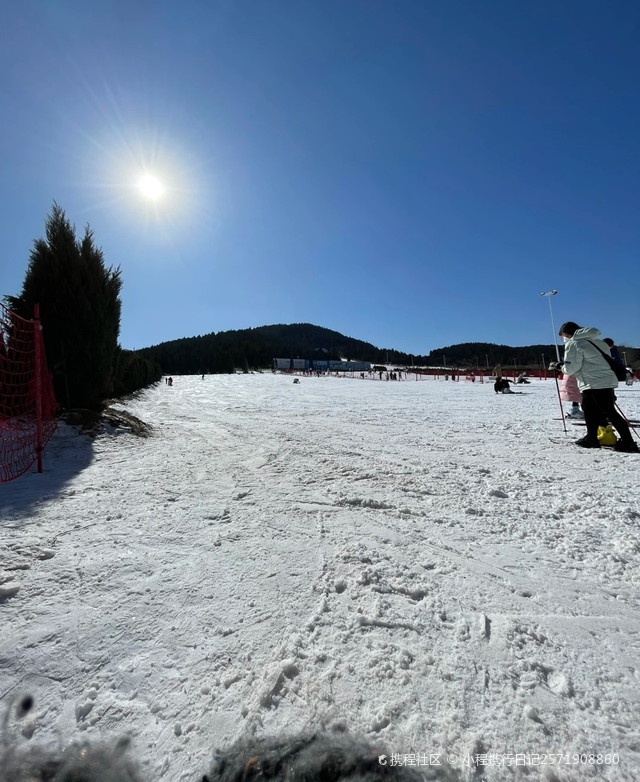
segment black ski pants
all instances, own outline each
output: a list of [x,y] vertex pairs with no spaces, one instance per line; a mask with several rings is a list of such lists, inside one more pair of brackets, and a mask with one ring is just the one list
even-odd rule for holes
[[625,420],[617,411],[615,407],[615,396],[614,389],[608,388],[606,389],[592,389],[582,391],[582,406],[587,432],[588,439],[597,439],[598,427],[612,424],[619,434],[621,440],[627,443],[632,439],[629,428]]

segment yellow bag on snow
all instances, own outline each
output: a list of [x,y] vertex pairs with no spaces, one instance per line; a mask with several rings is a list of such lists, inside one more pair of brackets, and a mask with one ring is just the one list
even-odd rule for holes
[[601,445],[608,446],[615,445],[617,441],[617,438],[612,426],[610,425],[605,427],[599,426],[598,431],[597,438]]

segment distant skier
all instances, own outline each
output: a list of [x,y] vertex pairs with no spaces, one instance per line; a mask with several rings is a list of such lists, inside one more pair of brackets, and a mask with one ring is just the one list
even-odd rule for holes
[[617,363],[623,364],[623,360],[617,347],[614,342],[612,338],[605,338],[601,341],[605,342],[609,346],[610,354],[613,360],[619,362]]
[[510,381],[506,378],[499,377],[494,384],[495,393],[510,394],[514,393],[510,388]]

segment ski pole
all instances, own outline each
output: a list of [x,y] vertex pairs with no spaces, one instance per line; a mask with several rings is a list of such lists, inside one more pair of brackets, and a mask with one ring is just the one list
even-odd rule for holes
[[565,417],[564,414],[564,410],[562,406],[562,402],[559,385],[558,376],[557,372],[554,372],[556,386],[561,415],[561,419],[563,423],[564,433],[568,434]]
[[629,427],[634,433],[640,440],[640,436],[637,431],[623,412],[619,406],[616,401],[615,406],[616,408]]

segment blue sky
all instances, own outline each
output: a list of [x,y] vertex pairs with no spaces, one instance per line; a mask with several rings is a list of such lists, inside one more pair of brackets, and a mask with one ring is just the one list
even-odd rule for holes
[[[33,241],[44,234],[44,221],[55,199],[80,231],[89,223],[109,265],[121,266],[124,280],[121,344],[133,349],[184,336],[277,323],[311,322],[381,346],[419,354],[457,342],[482,341],[519,345],[551,342],[549,307],[539,292],[555,288],[553,318],[597,326],[621,344],[640,346],[640,2],[469,0],[197,0],[25,1],[3,4],[0,14],[0,93],[2,97],[0,295],[19,293]],[[136,185],[145,171],[158,178],[166,190],[156,201],[145,198]]]

